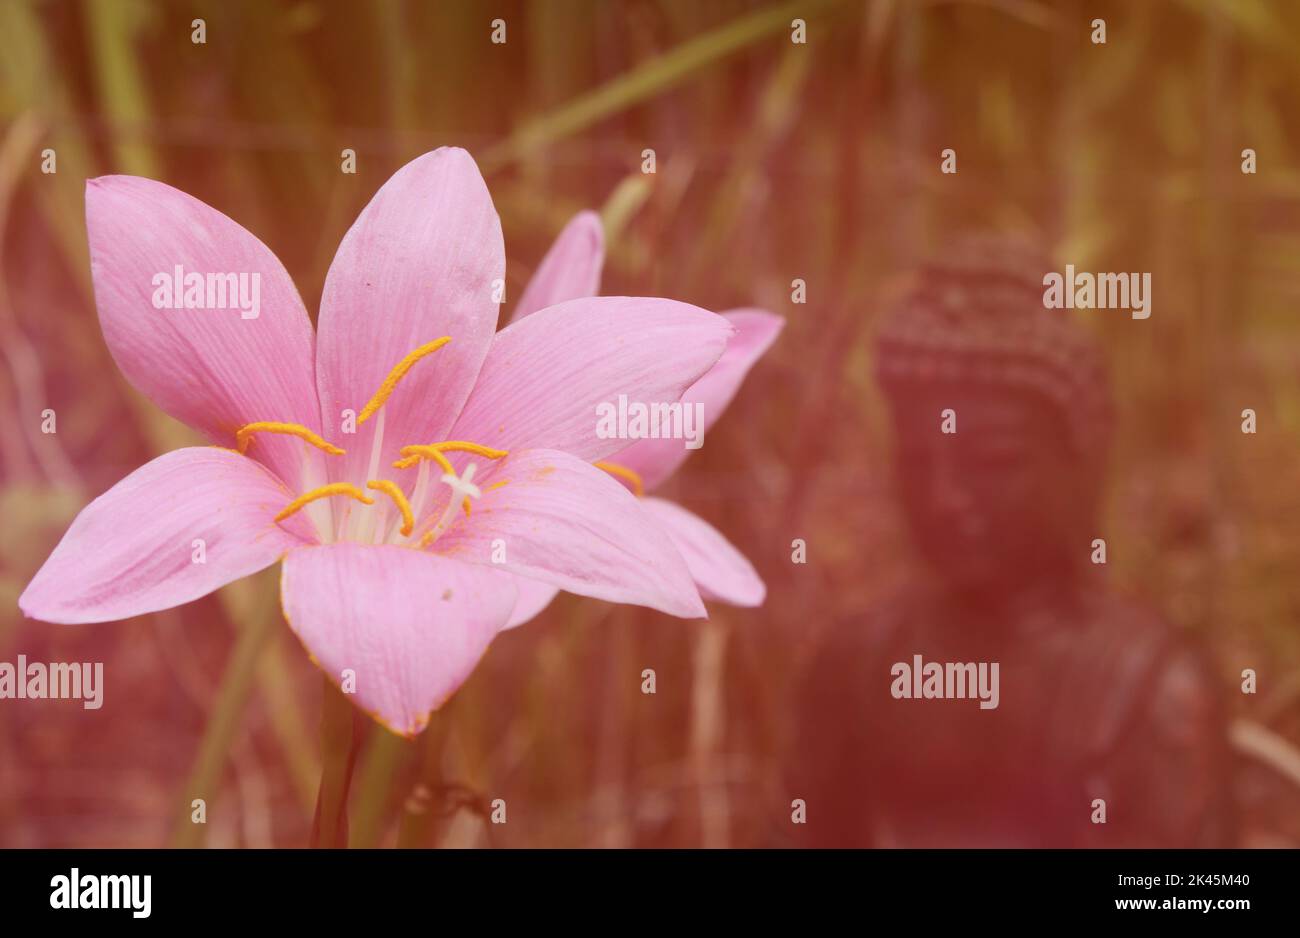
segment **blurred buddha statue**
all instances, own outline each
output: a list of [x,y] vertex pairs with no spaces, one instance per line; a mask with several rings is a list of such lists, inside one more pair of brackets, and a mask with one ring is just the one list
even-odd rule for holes
[[[1230,841],[1225,720],[1216,680],[1190,636],[1108,589],[1095,540],[1107,537],[1099,518],[1111,414],[1104,363],[1069,311],[1043,308],[1042,279],[1050,264],[1016,241],[963,240],[925,268],[900,303],[885,316],[878,344],[877,375],[889,403],[896,442],[894,461],[904,517],[924,569],[914,585],[870,615],[835,625],[813,660],[797,704],[791,797],[806,800],[806,827],[796,827],[794,843],[819,846],[1108,847],[1224,845]],[[897,695],[899,664],[999,663],[996,706],[967,697]]]

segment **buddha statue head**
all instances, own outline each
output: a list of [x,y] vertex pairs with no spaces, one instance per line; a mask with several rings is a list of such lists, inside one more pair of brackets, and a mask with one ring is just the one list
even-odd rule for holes
[[895,464],[904,512],[917,547],[950,595],[982,604],[1003,604],[1030,588],[1068,585],[1089,557],[1103,485],[1111,419],[1104,362],[1071,311],[1044,307],[1042,277],[1052,268],[1047,259],[1016,239],[967,238],[955,242],[918,272],[913,283],[883,317],[877,348],[877,374],[889,405],[895,431]]

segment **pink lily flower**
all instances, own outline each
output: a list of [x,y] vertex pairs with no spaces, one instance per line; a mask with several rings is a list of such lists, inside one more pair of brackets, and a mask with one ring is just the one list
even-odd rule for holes
[[[172,451],[142,466],[85,507],[18,600],[25,615],[54,623],[108,622],[180,605],[282,560],[281,602],[288,624],[326,675],[347,692],[349,671],[357,705],[397,734],[414,735],[468,676],[513,611],[518,577],[606,600],[639,604],[685,618],[706,614],[682,557],[623,487],[593,465],[622,444],[597,438],[595,404],[621,393],[672,402],[720,358],[732,329],[725,319],[685,303],[645,298],[576,299],[544,310],[497,333],[499,285],[504,283],[504,249],[499,219],[474,160],[463,150],[443,148],[409,162],[381,187],[343,239],[326,277],[317,331],[284,267],[256,237],[207,204],[159,182],[124,175],[94,178],[87,183],[87,223],[97,308],[106,342],[126,377],[156,404],[217,444]],[[172,272],[193,275],[246,274],[260,278],[260,308],[157,308]],[[213,307],[213,286],[197,283],[189,305]]]
[[[672,501],[646,495],[679,469],[691,451],[679,439],[640,439],[598,464],[636,494],[642,509],[669,537],[681,553],[702,597],[744,607],[760,606],[765,599],[765,585],[745,556],[708,522]],[[598,215],[587,210],[576,215],[559,234],[516,305],[512,324],[554,304],[598,294],[604,255],[603,229]],[[683,394],[682,405],[703,403],[704,431],[711,427],[730,403],[751,367],[775,341],[784,325],[784,318],[759,309],[737,309],[720,314],[736,329],[719,361]],[[505,627],[511,628],[527,622],[543,610],[559,591],[553,585],[536,580],[518,579],[519,602]]]

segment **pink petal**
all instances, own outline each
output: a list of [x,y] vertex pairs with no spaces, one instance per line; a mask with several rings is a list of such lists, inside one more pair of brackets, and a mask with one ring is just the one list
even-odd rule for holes
[[[703,423],[706,431],[716,422],[734,397],[750,368],[774,342],[784,325],[784,318],[763,311],[746,309],[726,312],[721,315],[737,329],[716,365],[683,394],[682,402],[703,403]],[[610,459],[639,473],[647,490],[653,489],[671,476],[692,451],[684,447],[682,441],[670,439],[649,439],[637,441]]]
[[513,611],[503,629],[511,629],[524,624],[537,616],[551,603],[560,590],[553,585],[525,577],[514,577],[518,595]]
[[410,737],[426,727],[430,713],[440,707],[466,680],[509,615],[515,601],[513,578],[500,571],[400,546],[337,543],[294,550],[284,561],[280,598],[289,625],[330,680],[343,686],[345,669],[353,671],[356,704],[395,733]]
[[[234,446],[235,430],[252,421],[292,422],[320,430],[313,369],[314,341],[311,323],[291,279],[274,254],[253,235],[226,216],[188,194],[153,180],[129,176],[107,176],[87,181],[86,211],[93,281],[101,326],[109,349],[126,377],[165,412],[199,430],[220,446]],[[177,264],[184,274],[243,274],[259,276],[258,317],[245,319],[239,308],[205,309],[154,308],[155,275],[173,279]],[[290,437],[258,436],[249,452],[291,485],[296,485],[303,443]]]
[[691,305],[663,299],[614,297],[575,299],[540,311],[498,332],[473,392],[449,436],[507,450],[541,448],[562,450],[587,461],[600,459],[624,447],[627,441],[597,437],[597,406],[603,403],[616,404],[620,394],[639,402],[674,401],[718,360],[733,330],[724,318]]
[[[259,463],[226,449],[199,447],[174,450],[140,467],[83,509],[18,601],[27,617],[66,624],[119,620],[180,605],[275,563],[286,551],[309,542],[313,538],[305,519],[298,515],[279,525],[272,518],[295,497]],[[194,562],[202,539],[204,562]]]
[[604,256],[604,235],[599,215],[591,211],[583,211],[576,215],[563,229],[543,259],[521,296],[513,313],[513,320],[518,320],[540,309],[573,299],[598,295]]
[[738,606],[751,607],[761,605],[765,597],[765,585],[750,563],[722,534],[698,516],[672,502],[652,497],[641,499],[641,504],[669,536],[685,560],[701,594],[706,599],[716,599]]
[[684,618],[706,616],[686,566],[667,536],[645,517],[634,497],[602,471],[566,453],[544,450],[516,451],[485,475],[481,497],[473,506],[472,516],[457,521],[434,545],[434,550],[472,563],[492,563],[494,552],[504,546],[505,561],[497,567],[545,582],[575,593],[615,602],[647,606]]
[[[472,158],[465,150],[443,147],[406,164],[379,189],[342,241],[326,278],[319,321],[317,373],[323,424],[349,455],[333,463],[336,478],[364,478],[376,427],[382,415],[385,429],[381,464],[386,470],[402,445],[440,442],[464,403],[491,344],[499,309],[493,298],[495,281],[504,279],[504,248],[499,220],[485,184]],[[400,382],[380,412],[346,436],[339,431],[344,409],[359,415],[392,370],[413,350],[447,335],[452,342],[415,364]]]

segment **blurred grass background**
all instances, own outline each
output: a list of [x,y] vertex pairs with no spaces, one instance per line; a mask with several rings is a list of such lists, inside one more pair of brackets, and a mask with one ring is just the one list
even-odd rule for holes
[[[714,606],[706,624],[564,596],[536,622],[504,636],[421,741],[403,744],[369,726],[353,796],[353,843],[722,846],[761,843],[789,809],[779,775],[791,684],[828,623],[866,612],[904,578],[912,562],[891,492],[888,436],[870,365],[872,323],[902,273],[953,229],[1027,229],[1080,269],[1152,271],[1154,316],[1143,324],[1112,313],[1087,318],[1110,355],[1119,419],[1106,530],[1116,585],[1212,643],[1229,693],[1246,666],[1259,671],[1261,694],[1234,705],[1290,740],[1300,739],[1300,392],[1300,170],[1300,4],[1262,0],[1153,0],[1141,3],[1014,0],[711,0],[432,2],[0,0],[0,659],[104,660],[107,705],[96,713],[73,702],[0,702],[0,846],[298,845],[306,841],[317,776],[317,675],[278,618],[273,571],[177,610],[112,625],[56,628],[22,620],[15,599],[79,508],[137,465],[191,439],[119,376],[99,333],[90,287],[83,215],[84,179],[111,172],[149,175],[192,193],[248,227],[283,259],[313,316],[334,247],[374,191],[408,159],[442,144],[468,147],[485,171],[506,233],[509,299],[517,296],[552,238],[576,210],[601,208],[611,236],[603,293],[667,295],[716,309],[758,304],[788,317],[788,327],[717,428],[667,492],[724,530],[767,579],[770,599],[760,611]],[[509,823],[485,826],[479,812],[495,797],[507,800]],[[207,826],[186,825],[191,797],[209,798]],[[1260,433],[1240,434],[1242,408],[1259,412]],[[1092,17],[1107,19],[1107,45],[1089,43]],[[791,539],[807,539],[808,565],[790,563]],[[944,147],[958,151],[957,175],[938,173]],[[1242,148],[1258,151],[1258,175],[1240,173]],[[357,174],[339,173],[341,149],[357,151]],[[656,669],[658,694],[640,694],[642,669]],[[789,41],[793,18],[807,21],[807,45]],[[44,408],[57,411],[58,433],[39,433]],[[807,281],[807,304],[790,303],[792,279]],[[57,151],[57,174],[39,172],[44,148]],[[656,149],[657,173],[639,172],[644,148]],[[507,43],[489,42],[494,18],[507,21]],[[207,44],[191,43],[193,18],[206,20]]]

